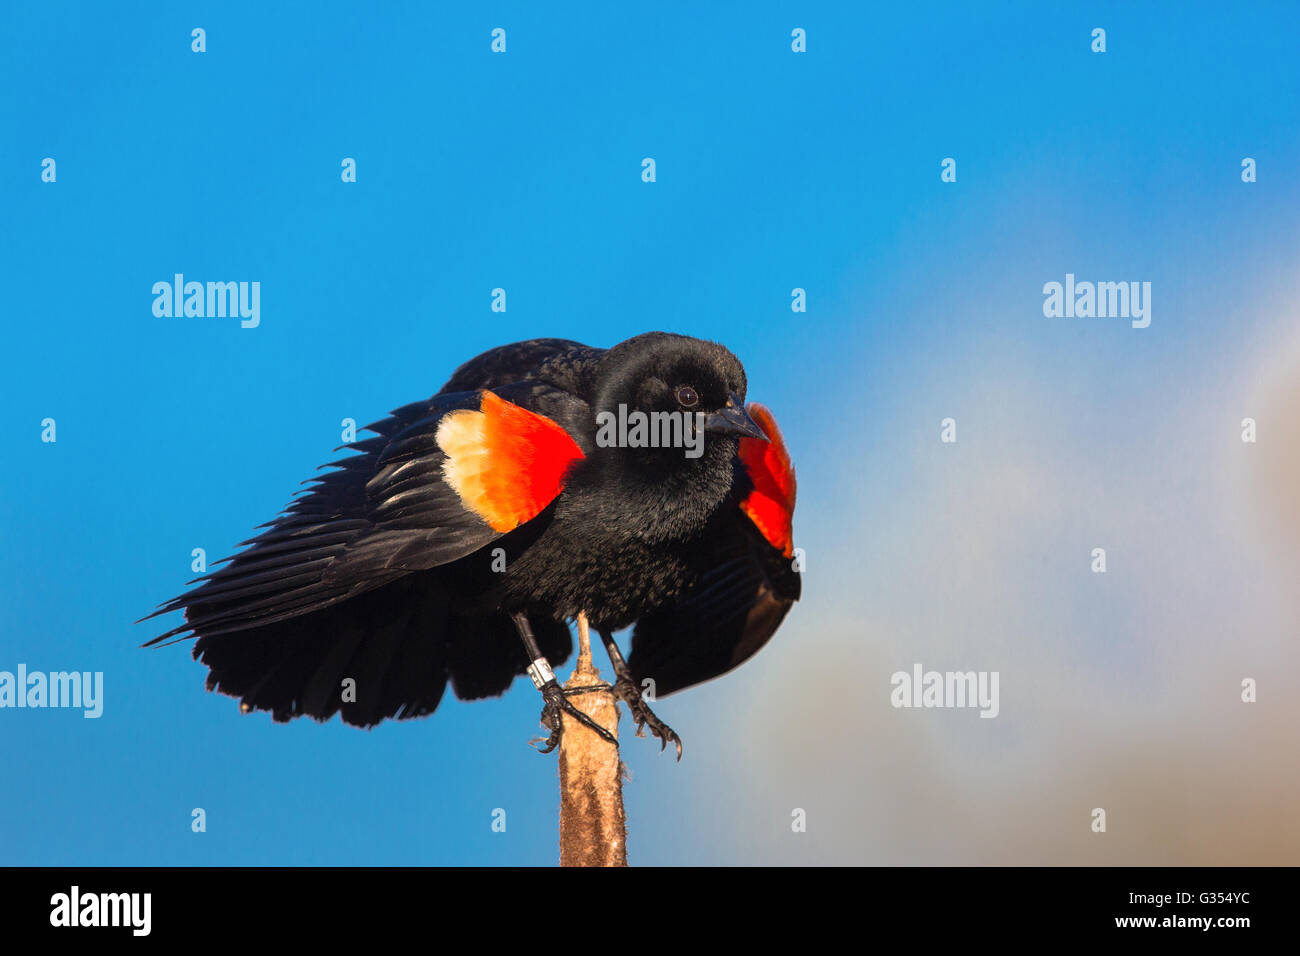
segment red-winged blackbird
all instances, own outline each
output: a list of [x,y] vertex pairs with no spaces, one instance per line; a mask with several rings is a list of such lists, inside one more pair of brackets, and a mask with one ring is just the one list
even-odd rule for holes
[[[604,350],[560,339],[538,339],[492,349],[460,367],[433,398],[400,408],[366,429],[375,435],[342,447],[358,453],[335,462],[239,553],[149,617],[184,608],[186,623],[147,643],[197,637],[193,655],[210,668],[206,686],[242,699],[243,710],[268,709],[278,722],[303,714],[363,726],[429,714],[437,707],[448,681],[462,700],[502,694],[518,674],[528,673],[543,692],[550,750],[559,739],[559,709],[572,711],[550,669],[572,652],[568,621],[583,613],[603,638],[616,673],[615,693],[666,743],[681,741],[646,707],[638,688],[650,685],[657,697],[720,675],[749,658],[770,638],[801,591],[792,560],[793,469],[774,421],[764,407],[744,404],[746,375],[735,355],[719,344],[667,333],[646,333]],[[625,662],[611,634],[635,624],[630,658]]]

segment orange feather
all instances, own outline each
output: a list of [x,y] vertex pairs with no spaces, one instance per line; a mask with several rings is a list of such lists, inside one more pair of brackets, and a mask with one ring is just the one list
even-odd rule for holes
[[756,402],[746,406],[749,414],[769,438],[767,442],[751,438],[741,438],[739,455],[755,487],[740,505],[742,509],[771,545],[788,557],[793,554],[792,521],[796,495],[795,472],[781,433],[770,410]]
[[436,438],[446,457],[442,473],[467,508],[479,516],[495,531],[506,532],[534,518],[562,491],[564,478],[572,462],[586,457],[573,439],[557,422],[505,400],[484,389],[479,410],[463,409],[448,413],[439,426]]

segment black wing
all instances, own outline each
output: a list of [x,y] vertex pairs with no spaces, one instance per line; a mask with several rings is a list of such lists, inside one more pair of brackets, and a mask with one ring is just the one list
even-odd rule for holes
[[240,544],[247,549],[217,563],[217,569],[191,583],[198,586],[159,607],[148,619],[184,608],[187,622],[147,643],[226,633],[267,625],[322,609],[391,583],[405,573],[440,566],[475,552],[500,535],[466,508],[442,476],[444,455],[435,438],[443,416],[458,408],[478,408],[480,388],[490,388],[500,397],[555,420],[585,445],[588,405],[573,392],[588,379],[602,351],[565,340],[543,338],[492,349],[458,369],[444,389],[430,399],[399,408],[386,419],[364,427],[375,436],[341,447],[358,453],[320,467],[332,470],[303,483],[312,485],[260,534]]
[[[162,605],[151,617],[184,609],[185,623],[146,643],[197,637],[193,655],[209,666],[208,687],[242,698],[244,709],[269,709],[279,721],[304,713],[322,720],[341,710],[346,722],[367,727],[386,717],[415,717],[434,710],[449,679],[460,698],[501,694],[528,664],[509,617],[464,610],[455,566],[502,536],[469,510],[442,477],[443,453],[435,441],[438,424],[450,410],[478,407],[480,387],[562,423],[584,420],[585,403],[563,387],[594,362],[598,351],[557,339],[494,350],[476,371],[469,362],[452,379],[462,387],[404,407],[366,428],[373,436],[344,447],[356,453],[330,464],[261,534],[243,543],[246,549],[222,562],[186,593]],[[569,655],[571,644],[567,625],[549,620],[532,621],[542,651],[557,664]],[[356,680],[355,700],[339,693],[342,679]],[[552,382],[519,381],[540,368]],[[537,533],[525,524],[506,537]]]
[[680,602],[644,615],[635,626],[629,665],[639,686],[646,678],[653,680],[653,694],[657,698],[722,675],[750,658],[771,638],[801,593],[801,578],[792,561],[767,542],[747,517],[737,509],[712,538],[707,558],[710,568]]
[[247,549],[221,561],[187,593],[161,605],[150,617],[185,609],[186,622],[149,642],[226,633],[260,627],[320,610],[391,582],[409,570],[433,567],[473,552],[498,536],[483,521],[463,507],[454,491],[441,478],[442,453],[435,441],[438,422],[449,410],[476,406],[478,395],[470,392],[445,394],[398,409],[388,418],[365,427],[376,435],[343,447],[358,453],[321,467],[335,469],[303,483],[311,485],[257,536],[241,544]]

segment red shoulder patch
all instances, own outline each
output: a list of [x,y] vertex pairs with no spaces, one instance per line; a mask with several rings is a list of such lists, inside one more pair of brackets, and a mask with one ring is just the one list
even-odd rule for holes
[[557,422],[500,398],[491,391],[482,390],[480,410],[462,409],[447,413],[439,424],[435,440],[446,456],[442,476],[457,493],[465,507],[483,519],[495,532],[507,532],[538,515],[562,491],[564,475],[573,461],[586,457],[574,440]]
[[796,482],[794,469],[780,431],[770,411],[760,404],[751,403],[746,407],[749,414],[769,438],[767,442],[751,438],[741,438],[739,456],[755,488],[741,503],[742,509],[771,545],[788,557],[793,554],[792,521],[796,495]]

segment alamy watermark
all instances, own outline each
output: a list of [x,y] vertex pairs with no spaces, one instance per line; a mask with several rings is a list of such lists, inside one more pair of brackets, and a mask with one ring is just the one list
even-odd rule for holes
[[148,936],[151,931],[151,892],[119,893],[83,893],[78,885],[73,885],[68,893],[56,893],[51,898],[50,924],[54,927],[130,927],[134,936]]
[[1064,284],[1054,281],[1045,282],[1042,291],[1044,296],[1043,313],[1045,317],[1066,317],[1131,318],[1132,328],[1147,328],[1151,321],[1151,282],[1106,282],[1076,281],[1074,273],[1066,273]]
[[27,664],[19,663],[15,672],[0,671],[0,708],[83,708],[83,717],[93,719],[99,718],[103,711],[103,672],[28,672]]
[[601,411],[596,414],[597,427],[596,444],[600,447],[648,448],[682,448],[686,458],[697,458],[702,456],[706,416],[703,412],[659,411],[648,413],[638,410],[629,410],[625,404],[619,404],[617,412]]
[[1000,713],[999,694],[999,672],[976,671],[956,672],[924,671],[921,663],[915,663],[911,672],[897,671],[891,677],[892,690],[889,698],[894,708],[979,708],[981,718],[995,718]]
[[162,280],[153,284],[153,313],[156,317],[241,318],[241,328],[256,328],[260,323],[260,281],[214,282],[185,281],[183,274],[175,274],[172,281]]

